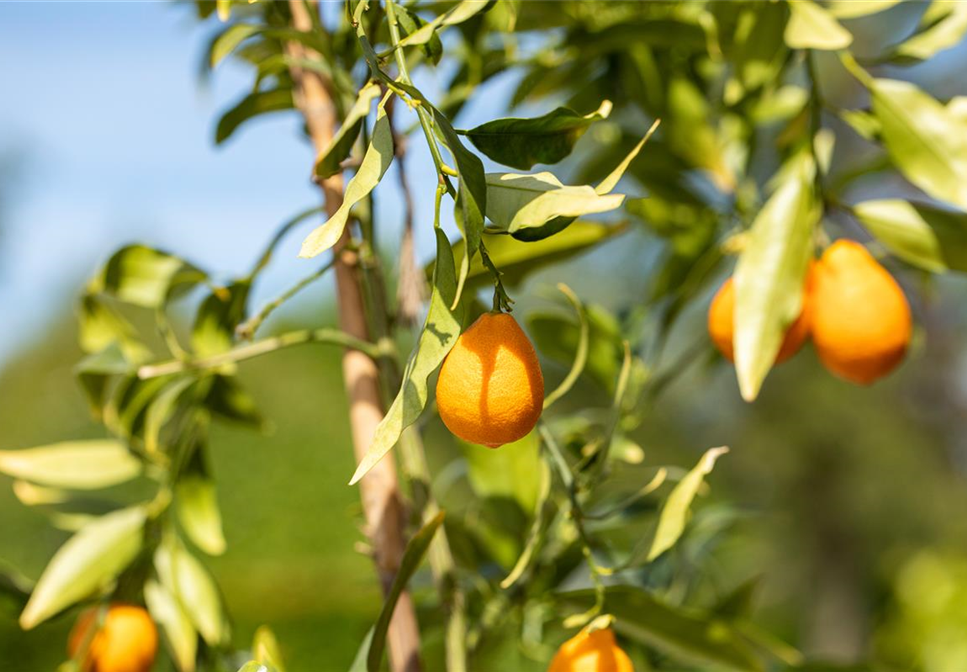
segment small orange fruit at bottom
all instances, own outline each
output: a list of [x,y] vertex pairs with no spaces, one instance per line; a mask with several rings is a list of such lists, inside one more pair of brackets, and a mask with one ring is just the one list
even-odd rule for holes
[[90,629],[97,626],[96,620],[99,609],[95,607],[82,612],[70,634],[68,652],[72,658],[76,655],[86,640],[90,637],[88,652],[81,664],[81,672],[150,672],[158,649],[158,633],[154,623],[145,609],[134,605],[115,603],[109,607],[99,630],[91,636]]
[[893,370],[903,359],[912,336],[912,319],[909,305],[901,288],[889,272],[872,257],[863,245],[851,240],[837,240],[825,251],[817,265],[812,291],[812,334],[818,356],[827,369],[846,380],[860,384],[869,384]]
[[[734,361],[733,341],[734,337],[734,322],[735,292],[733,278],[730,277],[720,288],[711,302],[708,314],[708,331],[715,346],[729,361]],[[803,301],[803,308],[799,316],[787,329],[784,339],[776,356],[775,363],[778,364],[788,359],[798,351],[809,337],[810,324],[808,292]],[[806,285],[810,285],[812,269],[810,269]]]
[[634,672],[632,663],[629,657],[618,645],[610,628],[583,630],[560,647],[551,662],[548,672]]
[[532,430],[541,414],[544,396],[543,376],[536,353],[529,339],[511,315],[502,313],[485,313],[460,336],[441,367],[436,389],[438,411],[444,423],[453,434],[466,441],[494,448],[520,439]]

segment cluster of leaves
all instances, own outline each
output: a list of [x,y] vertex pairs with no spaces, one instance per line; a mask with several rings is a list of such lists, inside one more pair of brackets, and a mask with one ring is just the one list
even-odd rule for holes
[[[850,53],[852,23],[889,10],[895,1],[570,3],[468,0],[425,5],[351,0],[331,16],[313,16],[313,30],[296,30],[289,4],[221,1],[197,3],[201,17],[215,12],[224,25],[210,43],[206,66],[237,58],[255,68],[254,86],[218,123],[215,142],[224,142],[254,116],[295,108],[300,93],[294,72],[317,74],[331,97],[340,127],[312,171],[320,182],[352,169],[341,207],[303,241],[302,257],[314,257],[332,249],[347,233],[364,258],[363,280],[378,285],[378,255],[373,253],[371,195],[403,148],[394,125],[393,100],[413,111],[437,169],[435,247],[428,312],[409,360],[395,378],[386,416],[351,482],[355,482],[413,431],[429,403],[428,383],[470,316],[483,310],[475,292],[492,282],[495,308],[509,308],[511,290],[526,274],[609,241],[638,220],[664,245],[643,309],[619,317],[562,289],[574,314],[549,311],[529,315],[529,328],[543,354],[571,368],[558,388],[547,395],[546,412],[582,378],[604,390],[605,407],[546,413],[535,434],[496,453],[466,452],[471,504],[443,501],[447,523],[424,501],[418,502],[414,533],[379,620],[360,649],[353,671],[379,669],[394,603],[433,543],[447,543],[456,565],[438,597],[447,614],[448,670],[459,672],[509,633],[531,659],[547,660],[544,626],[576,627],[606,612],[654,667],[672,658],[751,671],[781,665],[804,670],[802,656],[749,624],[749,585],[700,605],[692,599],[701,583],[700,561],[725,523],[709,514],[683,538],[692,502],[723,449],[709,450],[691,471],[643,464],[643,450],[629,439],[645,404],[666,382],[656,355],[685,307],[700,297],[728,253],[737,251],[736,368],[743,396],[756,397],[788,325],[799,314],[802,280],[830,213],[848,213],[897,258],[932,272],[967,268],[967,113],[961,98],[942,104],[912,84],[871,75],[879,65],[917,63],[958,42],[967,30],[967,20],[957,4],[929,2],[913,35],[874,58],[859,59]],[[384,374],[401,364],[394,351],[329,330],[293,332],[245,345],[268,312],[330,267],[330,263],[255,315],[247,310],[249,287],[268,262],[275,243],[316,209],[287,222],[249,277],[216,286],[205,272],[174,256],[139,246],[121,249],[91,282],[81,302],[82,386],[112,439],[0,454],[0,471],[13,475],[22,501],[51,509],[54,523],[79,530],[56,554],[28,600],[21,622],[27,628],[88,598],[142,599],[162,628],[179,671],[218,666],[228,652],[228,625],[216,587],[191,548],[215,555],[225,548],[206,450],[207,427],[214,417],[257,427],[262,420],[234,376],[237,360],[312,340],[354,347],[379,360]],[[853,178],[834,162],[834,117],[878,149],[892,167],[933,200],[875,200],[846,205]],[[463,131],[451,122],[480,84],[506,71],[521,75],[512,103],[567,99],[567,104],[537,118],[502,118]],[[152,484],[151,495],[101,515],[77,514],[80,491],[114,486],[138,477]],[[818,76],[820,63],[849,72],[870,94],[870,109],[842,109],[828,100]],[[568,180],[550,172],[486,172],[478,152],[508,169],[523,171],[565,160],[588,130],[604,129]],[[206,290],[185,347],[167,319],[168,306],[196,289]],[[412,83],[410,70],[436,68],[450,77],[443,100],[433,103]],[[260,632],[248,669],[282,668],[271,634]],[[440,227],[439,209],[449,194],[463,239],[453,246]],[[648,198],[629,198],[615,191],[625,184],[647,190]]]

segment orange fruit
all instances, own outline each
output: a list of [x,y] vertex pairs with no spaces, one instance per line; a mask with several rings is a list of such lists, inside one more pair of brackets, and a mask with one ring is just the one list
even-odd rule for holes
[[551,662],[548,672],[634,672],[632,662],[626,653],[617,645],[613,632],[609,627],[590,631],[585,629],[563,644],[558,650]]
[[529,339],[511,315],[502,313],[485,313],[460,336],[441,367],[436,389],[438,411],[444,423],[453,434],[466,441],[494,448],[520,439],[532,430],[541,414],[544,396],[543,377],[536,353]]
[[849,381],[860,384],[869,384],[892,371],[904,357],[911,338],[912,324],[910,308],[902,290],[890,273],[871,256],[863,245],[851,240],[838,240],[825,251],[817,265],[812,292],[812,335],[819,358],[829,371]]
[[97,626],[96,619],[99,608],[91,608],[81,613],[70,635],[68,653],[73,658],[90,636],[87,654],[81,664],[81,672],[150,672],[158,649],[158,635],[156,627],[146,610],[139,606],[116,603],[109,607],[99,630],[91,636],[90,629]]
[[[715,346],[729,361],[734,361],[733,349],[735,292],[733,279],[730,277],[721,287],[713,298],[708,311],[708,331]],[[778,364],[788,359],[798,351],[809,337],[810,323],[808,293],[804,291],[803,308],[798,318],[788,327],[774,363]],[[809,285],[812,272],[811,267],[805,284]]]

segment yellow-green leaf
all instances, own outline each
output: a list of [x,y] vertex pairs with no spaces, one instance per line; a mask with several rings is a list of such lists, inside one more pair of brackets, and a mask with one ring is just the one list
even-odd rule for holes
[[122,442],[114,440],[91,440],[58,443],[30,449],[11,451],[0,451],[0,473],[43,485],[64,488],[85,489],[99,489],[130,480],[141,474],[142,464],[127,448]]
[[852,43],[853,35],[839,23],[831,13],[811,0],[790,0],[788,4],[791,11],[790,18],[785,28],[784,37],[786,44],[792,49],[808,49],[831,50],[845,49]]

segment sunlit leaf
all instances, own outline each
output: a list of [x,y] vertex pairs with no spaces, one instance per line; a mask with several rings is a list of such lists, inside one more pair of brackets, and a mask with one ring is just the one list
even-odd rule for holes
[[813,233],[821,212],[812,188],[816,168],[808,157],[798,157],[785,168],[782,182],[757,215],[748,234],[746,246],[739,258],[735,272],[736,304],[734,314],[735,336],[735,365],[742,397],[748,401],[755,399],[764,379],[773,365],[787,327],[799,316],[802,306],[804,280],[813,248]]
[[141,473],[142,466],[140,461],[134,457],[123,443],[115,440],[89,440],[58,443],[36,448],[11,451],[0,451],[0,472],[30,482],[48,486],[89,490],[103,488],[133,479]]
[[897,47],[894,54],[902,59],[927,60],[939,52],[957,46],[967,34],[967,2],[933,1],[923,14],[916,33]]
[[312,258],[334,246],[342,235],[349,217],[352,207],[367,196],[381,180],[393,159],[394,149],[391,125],[386,112],[384,100],[379,106],[370,145],[367,149],[359,169],[347,185],[343,202],[338,209],[324,224],[313,231],[304,241],[299,256],[303,258]]
[[860,17],[884,11],[901,3],[903,0],[831,0],[827,5],[827,10],[835,17],[841,19],[848,19]]
[[[396,14],[400,26],[405,36],[412,35],[428,24],[419,15],[411,11],[402,4],[396,4]],[[443,47],[442,42],[438,34],[435,31],[431,36],[421,47],[427,60],[434,65],[438,64],[443,54]]]
[[175,486],[174,503],[178,518],[187,536],[202,550],[211,555],[219,555],[224,552],[226,544],[222,529],[222,522],[216,494],[216,487],[204,454],[203,446],[198,446],[185,470],[180,475]]
[[288,110],[294,108],[294,101],[291,89],[273,89],[254,92],[244,97],[222,115],[216,128],[215,143],[220,144],[227,140],[243,123],[257,116],[268,113]]
[[144,524],[147,516],[142,507],[133,507],[108,514],[87,525],[65,543],[55,554],[45,569],[20,618],[21,628],[30,629],[69,606],[99,590],[116,577],[135,558],[142,548]]
[[322,150],[317,159],[314,172],[317,179],[326,179],[342,171],[340,163],[348,157],[364,123],[373,102],[380,94],[379,84],[369,83],[361,89],[355,102],[348,112],[342,124],[327,148]]
[[153,620],[160,625],[176,666],[179,672],[195,672],[198,643],[198,635],[186,611],[166,588],[155,580],[148,580],[144,585],[144,596],[146,605]]
[[612,106],[611,101],[604,101],[597,111],[582,116],[567,108],[560,107],[540,117],[534,118],[505,118],[493,120],[464,132],[477,149],[493,160],[504,165],[521,170],[528,170],[538,163],[547,164],[557,163],[569,155],[577,141],[592,123],[607,118]]
[[286,672],[285,667],[282,662],[281,648],[274,633],[268,626],[262,625],[256,631],[253,637],[253,641],[252,650],[255,661],[269,666],[278,672]]
[[191,333],[191,348],[198,357],[205,357],[221,353],[230,349],[234,343],[234,336],[236,328],[246,315],[246,306],[251,286],[248,281],[237,281],[226,287],[218,288],[206,297],[199,307]]
[[404,429],[417,420],[425,407],[428,397],[427,379],[441,364],[456,341],[461,329],[460,319],[450,310],[456,291],[455,268],[450,244],[443,232],[436,228],[437,258],[429,309],[420,337],[404,371],[401,389],[384,417],[379,424],[366,454],[359,464],[349,484],[355,484],[396,444]]
[[853,207],[853,212],[869,232],[891,252],[905,261],[928,271],[940,273],[948,270],[967,271],[967,214],[897,199],[886,199],[861,202]]
[[89,288],[90,293],[104,293],[115,297],[122,302],[149,308],[161,308],[172,296],[185,292],[206,279],[205,273],[177,256],[142,245],[132,245],[120,249],[110,259],[99,274],[90,281]]
[[434,19],[400,41],[400,47],[425,44],[435,37],[435,32],[439,29],[464,22],[487,7],[489,0],[462,0]]
[[162,584],[171,594],[175,596],[188,615],[193,625],[210,646],[216,647],[225,641],[228,635],[228,626],[223,609],[220,595],[212,577],[197,558],[173,537],[168,537],[159,548],[155,555],[155,567]]
[[788,3],[791,13],[789,21],[786,26],[784,36],[786,44],[792,49],[808,49],[831,50],[845,49],[852,43],[853,35],[841,25],[831,13],[818,4],[809,0],[797,0]]
[[259,27],[251,24],[241,23],[237,23],[230,26],[217,37],[212,43],[209,54],[209,63],[212,68],[216,67],[223,59],[229,55],[244,41],[255,34],[259,31]]
[[669,549],[678,541],[684,531],[691,505],[704,481],[705,476],[711,472],[718,458],[728,452],[728,448],[720,447],[708,450],[693,469],[677,484],[670,494],[661,511],[656,532],[647,556],[647,561],[652,561]]
[[911,83],[896,80],[876,79],[870,82],[873,112],[881,123],[882,137],[892,161],[908,180],[933,197],[967,209],[967,124],[954,116],[940,103]]
[[194,377],[186,376],[171,382],[163,388],[148,406],[144,424],[144,437],[145,451],[152,454],[159,452],[163,448],[161,434],[164,426],[177,411],[182,396],[193,386],[198,382]]

